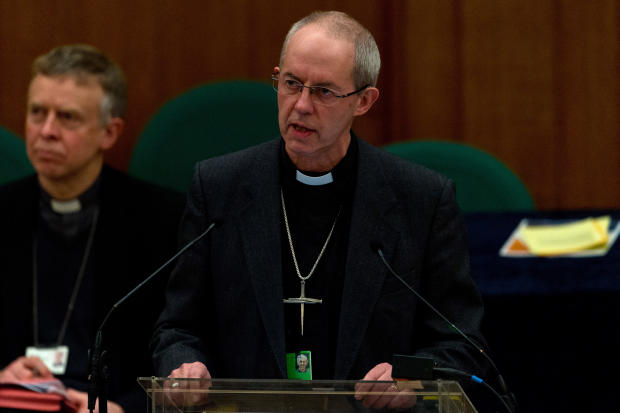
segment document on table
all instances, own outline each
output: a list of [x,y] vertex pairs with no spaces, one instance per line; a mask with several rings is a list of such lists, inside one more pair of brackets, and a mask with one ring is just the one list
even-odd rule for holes
[[620,232],[620,223],[607,216],[594,218],[590,217],[585,219],[575,220],[553,220],[523,219],[504,244],[500,250],[500,255],[507,257],[530,257],[534,256],[557,257],[588,257],[604,255],[614,243]]

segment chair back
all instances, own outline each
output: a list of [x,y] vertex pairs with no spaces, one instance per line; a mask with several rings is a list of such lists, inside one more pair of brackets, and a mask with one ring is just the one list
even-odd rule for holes
[[0,127],[0,185],[34,173],[34,170],[26,154],[25,144],[23,140],[5,128]]
[[190,187],[194,164],[200,160],[239,150],[277,137],[279,133],[277,114],[277,98],[271,84],[249,81],[227,81],[202,85],[181,94],[168,102],[152,117],[139,137],[129,165],[129,173],[134,176],[184,192]]
[[513,171],[497,158],[489,153],[469,145],[448,141],[430,140],[400,142],[384,146],[386,150],[411,161],[439,172],[453,180],[456,186],[456,197],[460,207],[464,212],[489,211],[533,210],[535,206],[529,191],[525,185]]

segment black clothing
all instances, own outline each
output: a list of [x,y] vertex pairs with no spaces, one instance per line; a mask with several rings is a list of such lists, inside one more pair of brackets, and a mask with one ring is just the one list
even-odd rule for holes
[[[455,200],[453,183],[445,177],[358,140],[356,175],[346,249],[343,287],[335,350],[334,379],[361,379],[377,364],[391,361],[393,353],[433,357],[442,366],[456,368],[486,377],[487,363],[478,351],[421,303],[390,274],[371,246],[379,242],[388,263],[474,341],[484,343],[479,328],[483,311],[481,298],[470,276],[464,223]],[[281,177],[281,141],[278,139],[241,151],[197,163],[181,228],[182,243],[193,239],[215,220],[218,224],[205,239],[179,259],[168,284],[166,306],[159,320],[152,343],[154,362],[159,376],[166,375],[185,362],[202,361],[215,378],[286,378],[286,333],[284,317],[285,306],[296,307],[299,316],[299,305],[283,304],[284,253],[282,236]],[[298,285],[292,296],[299,296]]]
[[[310,186],[296,180],[295,175],[297,170],[286,153],[282,141],[281,158],[282,186],[292,239],[301,275],[306,277],[314,264],[325,242],[336,217],[338,216],[332,236],[313,274],[305,283],[305,297],[323,299],[323,303],[305,305],[304,326],[304,336],[301,335],[300,304],[284,304],[284,311],[286,334],[286,352],[312,351],[312,379],[333,379],[336,356],[336,347],[345,270],[345,263],[357,162],[357,141],[353,140],[346,155],[332,171],[334,182],[319,186]],[[287,236],[284,220],[282,218],[282,231],[283,285],[284,297],[300,297],[300,281],[295,269]]]
[[[105,166],[98,184],[99,213],[94,240],[84,278],[69,325],[65,343],[71,347],[67,375],[58,377],[67,385],[85,392],[87,381],[87,351],[94,341],[94,334],[111,306],[176,252],[177,227],[184,201],[181,194],[140,181]],[[0,367],[4,367],[25,352],[26,347],[34,344],[33,321],[33,244],[37,240],[37,276],[39,332],[41,345],[57,339],[90,226],[88,218],[74,220],[79,230],[63,232],[53,228],[46,211],[41,217],[41,192],[35,175],[0,187],[0,225],[3,233],[0,239],[0,261],[2,265],[0,280],[0,330],[6,339],[0,340]],[[144,409],[145,394],[136,381],[137,376],[152,376],[147,345],[155,319],[163,305],[163,291],[167,276],[162,274],[114,312],[103,332],[103,346],[109,353],[109,363],[111,374],[109,400],[119,403],[128,412]]]

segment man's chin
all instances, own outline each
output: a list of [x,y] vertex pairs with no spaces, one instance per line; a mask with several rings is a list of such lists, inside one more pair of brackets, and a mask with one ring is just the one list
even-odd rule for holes
[[300,153],[304,153],[309,151],[310,147],[309,143],[307,139],[302,139],[295,137],[286,137],[285,140],[285,144],[287,151],[291,152]]
[[60,180],[66,175],[66,171],[62,168],[58,167],[57,165],[41,164],[35,164],[34,167],[35,170],[38,175],[45,178],[49,180]]

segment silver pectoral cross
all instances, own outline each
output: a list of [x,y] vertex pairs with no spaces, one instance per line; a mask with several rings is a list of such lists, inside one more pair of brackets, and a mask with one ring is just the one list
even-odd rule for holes
[[301,280],[301,290],[300,297],[284,299],[283,302],[290,304],[300,304],[301,331],[301,335],[303,336],[304,328],[304,304],[318,304],[322,303],[322,299],[307,298],[305,295],[305,280]]

